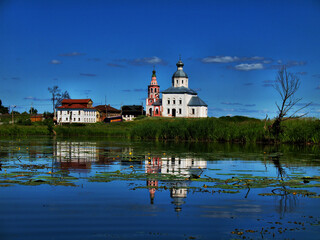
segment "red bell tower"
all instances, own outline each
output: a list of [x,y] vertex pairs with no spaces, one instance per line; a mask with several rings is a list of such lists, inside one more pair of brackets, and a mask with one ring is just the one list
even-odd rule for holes
[[146,112],[147,116],[161,116],[161,112],[160,93],[160,87],[157,82],[156,73],[155,69],[154,71],[153,69],[151,81],[150,85],[148,85],[148,97],[146,100]]

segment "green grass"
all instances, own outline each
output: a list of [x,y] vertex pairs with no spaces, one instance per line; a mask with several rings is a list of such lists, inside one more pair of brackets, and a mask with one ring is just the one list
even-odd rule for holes
[[[121,122],[108,124],[102,123],[90,124],[79,126],[71,124],[71,125],[56,126],[53,128],[58,136],[94,136],[119,137],[137,139],[167,140],[186,141],[201,141],[224,142],[257,143],[255,142],[269,143],[274,141],[274,138],[265,127],[265,122],[262,120],[240,116],[234,117],[208,118],[198,119],[168,118],[142,118],[138,120],[129,122]],[[281,143],[307,143],[320,144],[320,119],[302,118],[304,119],[294,119],[283,122],[284,133],[280,137]],[[40,135],[51,135],[48,126],[34,122],[31,126],[27,126],[15,124],[14,126],[7,124],[0,125],[0,136],[17,136]],[[273,121],[267,121],[266,126],[270,126]]]

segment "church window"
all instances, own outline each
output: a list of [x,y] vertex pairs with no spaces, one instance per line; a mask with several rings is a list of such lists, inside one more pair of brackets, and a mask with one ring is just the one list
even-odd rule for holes
[[153,93],[153,89],[151,87],[151,93]]
[[68,121],[68,118],[66,118],[66,121]]
[[158,116],[158,109],[156,109],[156,113]]
[[195,112],[195,109],[193,107],[192,109],[192,113],[194,116]]
[[179,114],[182,114],[182,110],[183,109],[179,108]]
[[178,84],[178,80],[176,80],[176,84]]
[[184,83],[183,79],[182,81],[182,85]]
[[78,118],[79,123],[80,122],[80,118]]
[[170,109],[167,109],[167,113],[170,114]]
[[176,102],[174,98],[173,100],[173,104],[177,103]]
[[76,121],[76,118],[74,118],[74,121]]
[[156,87],[154,91],[156,94],[157,90]]
[[180,98],[179,102],[180,106],[182,104],[182,100]]
[[170,99],[167,100],[169,106],[170,103]]
[[80,111],[79,109],[78,115],[80,115]]

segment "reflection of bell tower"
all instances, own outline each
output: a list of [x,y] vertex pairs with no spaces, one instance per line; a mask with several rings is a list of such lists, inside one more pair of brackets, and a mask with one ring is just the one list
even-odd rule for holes
[[146,168],[146,173],[151,174],[150,178],[147,181],[147,186],[152,188],[149,188],[150,198],[150,203],[153,204],[154,202],[155,195],[156,189],[158,186],[158,180],[156,180],[152,179],[152,174],[162,173],[161,172],[161,167],[162,163],[161,158],[157,157],[152,157],[154,158],[149,157],[148,162]]
[[[160,113],[160,106],[158,107],[154,107],[154,104],[158,102],[160,95],[160,87],[157,82],[156,73],[156,72],[154,69],[152,72],[152,76],[150,85],[148,85],[148,98],[146,99],[146,103],[147,115],[152,116],[161,114]],[[158,109],[157,113],[154,112]]]

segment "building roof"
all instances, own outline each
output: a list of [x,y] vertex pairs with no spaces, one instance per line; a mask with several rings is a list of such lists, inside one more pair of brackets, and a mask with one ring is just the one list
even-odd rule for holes
[[[183,71],[183,67],[184,65],[182,61],[181,62],[181,58],[177,63],[176,65],[178,69],[173,75],[172,78],[179,77],[184,77],[188,78],[188,75]],[[179,69],[180,68],[182,69]]]
[[105,112],[107,108],[107,110],[108,112],[119,113],[122,111],[120,110],[119,110],[110,106],[111,105],[99,105],[93,108],[97,109],[99,112]]
[[143,107],[142,105],[125,105],[123,106],[122,107],[122,115],[140,115],[145,114],[145,110],[144,112]]
[[92,100],[90,99],[63,99],[61,103],[64,104],[86,104],[91,101],[92,103]]
[[174,78],[177,77],[184,77],[188,78],[188,75],[182,70],[177,70],[173,75],[172,77]]
[[55,108],[62,109],[94,109],[93,107],[89,107],[85,106],[82,104],[73,104],[69,105],[65,105],[57,107]]
[[162,92],[162,93],[169,94],[174,94],[176,93],[181,94],[185,93],[193,95],[197,95],[197,93],[193,90],[189,88],[183,87],[171,87],[163,91]]
[[193,96],[190,100],[188,104],[188,106],[208,106],[206,103],[197,96]]

